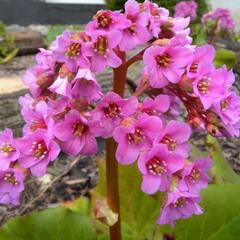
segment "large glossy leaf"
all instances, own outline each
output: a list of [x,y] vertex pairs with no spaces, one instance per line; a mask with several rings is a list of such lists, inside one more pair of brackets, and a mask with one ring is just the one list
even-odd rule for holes
[[[145,239],[152,240],[161,240],[162,236],[156,224],[156,222],[159,212],[161,204],[161,196],[159,195],[150,196],[145,194],[141,191],[141,176],[138,170],[136,165],[128,166],[123,166],[119,165],[119,176],[121,209],[122,231],[122,236],[123,240],[141,240]],[[105,172],[104,161],[100,165],[100,184],[97,190],[100,195],[105,196],[105,185],[104,180]]]
[[201,204],[204,210],[204,215],[194,216],[189,219],[183,220],[179,220],[176,225],[174,229],[169,228],[162,229],[167,233],[174,234],[176,240],[236,240],[240,239],[240,203],[239,199],[240,189],[240,184],[218,184],[214,185],[210,185],[208,189],[203,190],[202,194],[203,200]]
[[94,227],[93,226],[87,215],[88,211],[88,204],[86,199],[81,199],[73,204],[67,204],[62,207],[60,207],[32,213],[28,215],[12,219],[0,229],[0,240],[42,240],[44,239],[49,240],[93,240],[97,239]]
[[233,51],[225,49],[220,49],[216,51],[215,59],[214,60],[214,65],[215,63],[216,67],[220,67],[225,64],[226,64],[228,68],[233,68],[233,67],[237,62],[237,57],[235,53]]

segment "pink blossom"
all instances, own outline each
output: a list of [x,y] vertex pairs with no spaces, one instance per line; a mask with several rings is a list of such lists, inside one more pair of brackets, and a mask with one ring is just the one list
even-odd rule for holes
[[190,162],[186,164],[181,172],[181,175],[182,179],[179,188],[183,191],[188,191],[191,193],[195,194],[199,194],[200,190],[207,187],[210,179],[207,174],[211,166],[211,160],[208,156],[207,158],[198,159],[191,163]]
[[103,94],[102,93],[101,88],[96,79],[94,73],[93,73],[88,69],[79,69],[73,81],[72,93],[72,97],[75,98],[84,97],[90,102],[98,100],[102,97]]
[[235,26],[234,20],[233,19],[229,10],[224,8],[218,8],[214,10],[207,13],[202,16],[201,20],[203,24],[207,24],[210,21],[216,21],[216,22],[220,27],[220,28],[229,30],[233,30]]
[[91,33],[91,37],[92,39],[90,43],[88,45],[87,56],[91,57],[91,69],[95,72],[100,72],[104,70],[106,66],[109,66],[115,68],[121,65],[122,61],[117,55],[114,50],[117,47],[121,40],[122,36],[121,32],[117,30],[114,30],[107,32],[100,30]]
[[184,163],[184,159],[180,156],[176,154],[170,153],[165,145],[161,144],[155,144],[152,149],[148,152],[144,154],[140,155],[140,157],[138,161],[138,165],[139,169],[143,175],[142,187],[142,191],[148,194],[152,194],[158,191],[167,191],[170,185],[170,178],[172,174],[176,172],[182,168]]
[[195,95],[200,98],[201,102],[202,103],[205,110],[209,109],[212,105],[214,99],[221,96],[222,95],[226,94],[226,88],[221,87],[225,84],[225,73],[226,73],[224,69],[220,69],[214,70],[212,66],[208,64],[204,65],[201,65],[201,67],[198,72],[198,76],[195,79],[193,83],[193,90]]
[[73,33],[69,31],[64,31],[57,39],[53,45],[51,47],[52,52],[53,50],[53,54],[57,62],[66,63],[68,68],[72,71],[75,71],[76,67],[80,66],[81,67],[87,67],[89,66],[89,62],[87,57],[86,56],[86,42],[89,41],[89,37],[83,32],[79,32]]
[[182,122],[171,120],[164,128],[157,136],[154,141],[156,143],[160,143],[165,144],[168,148],[168,150],[177,154],[184,157],[188,157],[190,149],[188,143],[187,143],[190,137],[191,133],[191,129],[188,124]]
[[0,171],[0,203],[3,204],[9,204],[18,205],[20,204],[19,200],[20,194],[24,189],[24,183],[23,183],[25,176],[21,171],[20,169],[14,168],[9,168],[4,171]]
[[114,128],[118,126],[123,119],[128,117],[132,115],[136,112],[138,106],[138,102],[136,98],[135,97],[131,97],[128,99],[122,99],[120,96],[113,92],[108,92],[103,98],[100,103],[96,106],[95,110],[91,113],[93,118],[96,123],[96,131],[100,133],[98,134],[105,138],[112,136],[112,135]]
[[144,112],[150,115],[161,115],[169,110],[170,106],[170,99],[168,95],[160,95],[153,99],[149,97],[146,97],[143,102],[140,108],[142,112]]
[[37,129],[36,131],[30,134],[30,133],[25,134],[22,138],[18,139],[17,143],[20,151],[20,156],[18,161],[21,166],[25,168],[30,168],[32,175],[37,176],[42,176],[45,174],[48,164],[56,159],[60,151],[60,149],[58,145],[52,138],[52,137],[49,132],[43,129]]
[[160,215],[157,222],[159,224],[169,224],[172,226],[174,226],[176,220],[179,219],[183,219],[188,218],[193,215],[193,214],[198,215],[203,213],[201,208],[198,204],[201,198],[197,195],[192,194],[188,192],[182,192],[176,189],[174,191],[169,193],[167,197],[166,203],[165,203],[163,208],[161,208]]
[[131,21],[126,18],[126,16],[118,11],[103,10],[99,10],[93,18],[93,20],[88,23],[86,27],[86,32],[91,35],[91,33],[97,30],[111,31],[114,30],[121,30],[126,28],[130,26],[131,22]]
[[195,20],[195,19],[197,15],[197,10],[198,4],[193,0],[191,1],[181,1],[178,3],[176,5],[174,9],[175,13],[174,16],[177,17],[191,17],[191,21]]
[[130,164],[134,162],[138,158],[140,151],[145,150],[151,148],[153,139],[162,128],[162,122],[159,117],[153,116],[149,116],[146,114],[141,114],[137,120],[131,119],[126,119],[124,122],[125,125],[120,126],[115,129],[113,136],[118,145],[116,152],[116,158],[120,163],[125,164]]
[[127,18],[131,23],[129,27],[125,28],[122,32],[122,37],[121,41],[119,45],[121,51],[126,51],[131,50],[139,44],[144,44],[151,39],[151,37],[150,33],[147,28],[149,18],[147,12],[145,12],[141,11],[140,5],[137,1],[133,0],[128,0],[125,4],[125,13],[124,13]]
[[70,155],[74,155],[74,156],[78,154],[88,155],[92,155],[96,153],[97,151],[97,143],[95,138],[92,132],[91,123],[82,115],[77,111],[75,110],[71,110],[65,117],[65,119],[56,124],[54,128],[54,134],[61,142],[61,149],[66,153]]
[[15,139],[14,141],[12,130],[7,128],[1,133],[0,134],[0,170],[3,170],[1,171],[8,169],[10,166],[11,162],[17,160],[19,157],[19,151]]
[[197,47],[194,52],[193,55],[192,59],[187,66],[187,76],[191,78],[196,77],[198,73],[199,65],[200,64],[207,64],[211,65],[213,60],[215,56],[215,49],[210,45],[202,45],[204,46]]
[[189,62],[193,53],[185,47],[181,46],[174,46],[168,45],[166,46],[153,46],[147,49],[144,53],[143,57],[143,61],[149,73],[151,86],[157,88],[161,88],[165,86],[169,83],[177,83],[180,81],[181,77],[185,70],[184,68]]

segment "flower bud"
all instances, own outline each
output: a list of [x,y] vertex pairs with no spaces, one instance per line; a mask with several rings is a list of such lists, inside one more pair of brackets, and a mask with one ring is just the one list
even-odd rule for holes
[[190,79],[185,75],[184,75],[181,80],[178,84],[181,90],[185,92],[192,93],[193,91],[192,79]]

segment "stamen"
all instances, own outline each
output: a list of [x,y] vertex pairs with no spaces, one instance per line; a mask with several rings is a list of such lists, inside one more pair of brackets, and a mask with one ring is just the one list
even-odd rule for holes
[[15,186],[19,185],[19,183],[16,179],[15,175],[12,171],[11,173],[9,172],[10,173],[5,173],[4,176],[3,180],[7,182],[12,185],[17,185]]
[[173,205],[174,208],[178,208],[178,207],[182,208],[187,202],[186,198],[182,197],[180,197]]
[[84,124],[81,122],[76,122],[73,126],[73,133],[74,135],[79,137],[83,135],[86,130],[87,130],[88,126]]
[[81,51],[81,43],[75,42],[71,42],[67,50],[66,55],[70,58],[75,58],[80,55]]
[[136,132],[127,134],[127,136],[129,144],[140,144],[145,138],[145,137],[140,129],[135,129],[135,131]]
[[171,61],[171,59],[168,53],[163,53],[165,54],[156,56],[156,60],[158,65],[162,67],[168,67],[170,65]]
[[161,143],[165,144],[167,145],[169,150],[171,151],[175,150],[177,146],[176,141],[175,139],[168,135],[165,135],[161,141]]
[[104,113],[105,113],[105,117],[114,118],[117,116],[119,116],[121,112],[121,107],[119,107],[116,103],[112,102],[110,102],[108,107],[103,109]]
[[203,94],[205,94],[209,93],[209,87],[211,79],[212,78],[204,76],[203,79],[198,82],[197,87],[199,91]]
[[4,157],[6,157],[11,153],[16,151],[16,150],[12,145],[10,142],[2,142],[0,146],[0,151]]
[[166,166],[167,166],[165,161],[158,159],[160,158],[154,157],[153,158],[149,160],[146,164],[146,167],[149,172],[150,173],[154,175],[162,176],[161,175],[167,172]]
[[107,49],[108,43],[107,38],[103,36],[98,36],[97,42],[95,43],[95,47],[94,51],[98,53],[100,55],[105,55],[107,51],[108,53],[109,51],[108,47]]

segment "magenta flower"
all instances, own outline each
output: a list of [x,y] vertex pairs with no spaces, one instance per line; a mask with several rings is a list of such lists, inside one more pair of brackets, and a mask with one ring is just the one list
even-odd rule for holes
[[218,8],[214,10],[207,13],[202,16],[201,20],[203,24],[207,24],[210,21],[216,21],[220,28],[228,30],[233,30],[235,26],[234,20],[233,19],[229,10],[224,8]]
[[150,83],[152,87],[157,88],[161,88],[165,86],[169,83],[177,83],[180,81],[181,77],[185,70],[184,68],[189,62],[193,53],[185,47],[181,46],[171,46],[171,44],[166,46],[153,46],[147,49],[144,53],[143,57],[143,61],[149,73],[150,77]]
[[77,111],[76,110],[72,110],[66,115],[64,120],[56,124],[54,128],[54,135],[62,142],[61,145],[61,149],[66,153],[70,155],[74,155],[74,156],[78,154],[87,155],[92,155],[96,153],[97,151],[97,143],[95,138],[92,132],[91,123],[83,116]]
[[12,161],[14,161],[18,159],[19,157],[19,151],[13,136],[12,130],[7,128],[1,133],[0,134],[0,170],[3,171],[9,168]]
[[146,44],[151,38],[152,37],[150,33],[147,28],[148,23],[149,19],[147,12],[145,12],[141,11],[140,5],[137,1],[133,0],[128,0],[125,4],[125,13],[124,13],[127,18],[131,23],[129,27],[125,28],[122,32],[122,38],[120,44],[119,43],[120,50],[125,51],[131,50],[139,44]]
[[107,32],[100,30],[96,31],[94,31],[91,35],[92,40],[88,45],[87,56],[92,57],[91,60],[91,65],[92,63],[91,69],[95,72],[100,72],[104,70],[106,66],[109,66],[115,68],[121,65],[122,61],[117,55],[114,50],[117,47],[121,40],[122,36],[121,32],[117,30],[114,30]]
[[50,162],[55,160],[60,152],[60,149],[57,143],[53,140],[51,135],[47,130],[41,129],[37,129],[36,131],[32,133],[28,133],[18,140],[17,142],[20,152],[20,156],[18,161],[21,166],[25,168],[30,168],[32,175],[37,176],[42,176],[46,173],[46,169],[48,165]]
[[197,76],[199,67],[199,64],[207,64],[211,65],[213,60],[215,56],[215,49],[210,45],[202,45],[204,46],[197,47],[194,52],[192,59],[187,66],[187,75],[189,78],[193,78]]
[[187,141],[189,140],[191,133],[191,129],[188,124],[182,122],[171,120],[165,127],[157,136],[154,140],[154,143],[159,143],[166,144],[168,148],[168,150],[177,154],[184,157],[188,157],[190,149],[188,144]]
[[75,71],[76,67],[89,67],[89,61],[86,55],[86,42],[90,41],[89,40],[89,37],[83,32],[79,32],[73,33],[69,31],[65,31],[61,34],[63,35],[58,36],[57,40],[52,44],[51,49],[53,51],[53,55],[55,58],[57,62],[66,63],[68,68],[72,71]]
[[112,136],[112,135],[114,128],[118,126],[123,119],[128,117],[132,115],[136,112],[138,106],[138,102],[136,98],[135,97],[131,97],[128,99],[122,99],[120,96],[113,92],[108,92],[103,98],[100,103],[99,102],[95,109],[91,114],[93,119],[95,123],[96,121],[96,132],[98,132],[100,136],[104,137],[105,138]]
[[73,98],[77,98],[84,97],[90,102],[100,99],[103,94],[101,90],[101,88],[96,79],[94,73],[93,73],[88,69],[79,69],[73,81],[73,86],[71,91]]
[[141,112],[144,112],[150,115],[161,115],[169,110],[170,106],[170,100],[168,95],[160,95],[153,99],[149,97],[146,97],[140,107]]
[[199,97],[203,106],[205,110],[209,109],[212,106],[214,99],[223,95],[226,94],[226,88],[223,88],[226,79],[224,75],[228,73],[223,68],[221,69],[214,70],[212,66],[208,64],[204,65],[201,65],[201,68],[199,65],[199,70],[198,75],[194,81],[193,84],[193,89],[195,96]]
[[173,15],[176,17],[191,17],[191,21],[195,20],[195,19],[197,15],[197,10],[198,4],[193,0],[191,1],[181,1],[178,3],[176,5],[174,9],[175,14]]
[[24,189],[24,184],[23,182],[25,178],[25,176],[21,171],[20,169],[14,168],[9,168],[4,171],[0,171],[0,204],[9,204],[18,205],[20,204],[19,200],[20,194]]
[[94,31],[99,30],[109,31],[116,30],[121,30],[126,28],[130,26],[131,22],[131,21],[126,18],[126,16],[118,11],[103,10],[99,10],[95,16],[94,15],[93,21],[91,21],[87,24],[86,28],[86,32],[91,35]]
[[23,132],[25,133],[34,131],[37,129],[47,129],[48,123],[49,122],[48,113],[49,109],[47,104],[43,101],[39,101],[34,107],[30,105],[30,107],[28,104],[28,107],[22,108],[21,113],[22,116],[26,124],[24,127]]
[[208,156],[207,158],[199,159],[195,160],[192,164],[190,162],[186,164],[181,172],[181,175],[182,179],[179,188],[183,191],[187,191],[194,194],[199,194],[200,189],[206,188],[210,180],[210,179],[207,174],[211,166],[211,160]]
[[171,224],[169,225],[174,226],[177,219],[183,219],[188,218],[193,215],[193,214],[198,215],[203,213],[201,208],[198,204],[200,200],[200,198],[198,195],[194,195],[188,192],[180,192],[179,190],[175,189],[174,191],[169,193],[167,199],[167,200],[160,212],[160,215],[158,219],[157,223],[162,225],[167,224]]
[[217,113],[224,125],[232,125],[238,123],[240,120],[240,97],[235,94],[237,93],[233,92],[231,92],[226,95],[221,96],[213,102],[213,108],[212,106],[213,111]]
[[149,116],[146,114],[141,114],[136,121],[133,119],[126,119],[124,122],[125,125],[120,126],[115,129],[113,136],[118,145],[116,152],[116,159],[121,163],[126,165],[134,162],[138,158],[140,151],[145,150],[151,148],[153,139],[158,133],[162,128],[162,122],[159,117],[153,116]]
[[152,194],[158,191],[167,191],[170,185],[170,179],[171,175],[179,170],[183,167],[184,161],[183,157],[176,154],[170,153],[165,145],[161,144],[155,144],[151,150],[145,154],[140,155],[138,162],[139,169],[143,175],[142,188],[143,193]]

